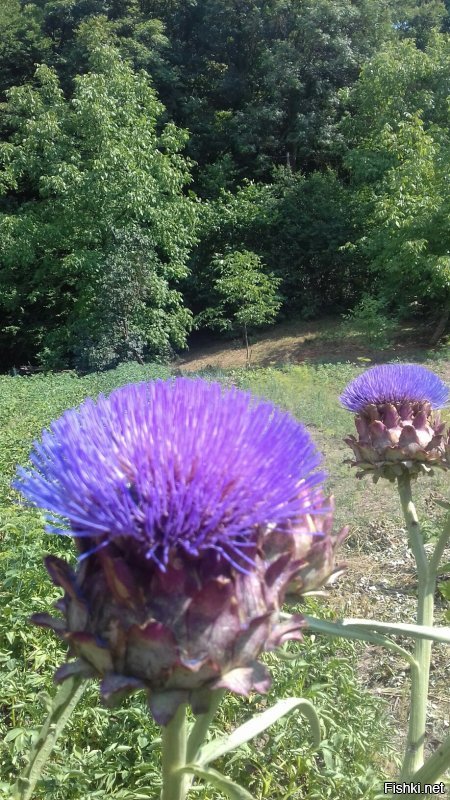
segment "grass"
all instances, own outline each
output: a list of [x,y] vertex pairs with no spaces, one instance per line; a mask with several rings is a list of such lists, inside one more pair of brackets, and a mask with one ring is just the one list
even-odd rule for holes
[[[53,690],[52,673],[64,658],[64,650],[51,633],[28,624],[29,613],[49,610],[58,596],[41,563],[47,552],[73,557],[72,541],[45,534],[40,512],[22,507],[10,485],[17,464],[26,462],[32,442],[57,414],[86,398],[128,382],[169,376],[166,367],[128,365],[108,373],[79,378],[71,373],[24,378],[0,377],[0,621],[0,799],[9,798],[8,787],[24,763],[30,742],[42,723]],[[286,646],[293,659],[269,653],[265,657],[275,681],[267,699],[255,695],[246,701],[228,694],[214,723],[216,732],[228,731],[280,696],[304,696],[314,701],[321,720],[323,739],[319,752],[311,751],[307,724],[295,714],[216,766],[249,789],[257,800],[317,800],[372,799],[377,778],[393,769],[394,726],[389,722],[386,703],[380,699],[361,664],[362,649],[350,643],[306,635],[303,644]],[[352,427],[351,417],[338,406],[337,395],[360,368],[347,363],[229,371],[223,374],[211,369],[205,375],[247,388],[280,404],[306,423],[322,452],[329,475],[329,489],[336,495],[337,523],[351,522],[351,533],[346,556],[364,564],[372,581],[379,538],[392,536],[402,522],[392,487],[356,481],[343,461],[349,454],[341,439]],[[36,800],[71,800],[159,798],[159,729],[151,720],[139,695],[111,713],[99,705],[95,683],[91,684],[56,749],[36,793]],[[349,569],[349,576],[332,591],[325,602],[308,600],[307,612],[326,617],[349,609],[359,611],[358,589]],[[421,510],[430,510],[430,494],[445,490],[442,479],[422,484]],[[217,800],[222,796],[200,786],[192,795],[203,800]],[[382,669],[383,660],[376,656],[377,686],[391,684]],[[431,523],[439,524],[439,512],[432,506]],[[446,365],[436,360],[433,368],[439,371]]]

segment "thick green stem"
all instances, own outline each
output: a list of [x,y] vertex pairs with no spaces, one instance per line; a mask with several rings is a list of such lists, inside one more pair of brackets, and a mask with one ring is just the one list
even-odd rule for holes
[[169,724],[163,728],[162,739],[162,784],[161,800],[185,800],[186,794],[186,776],[178,771],[186,765],[186,705],[180,705],[175,715]]
[[[423,786],[426,784],[433,784],[437,782],[445,772],[450,765],[450,735],[425,763],[418,772],[415,773],[412,777],[414,783],[419,783]],[[420,794],[420,797],[425,796]]]
[[226,690],[219,689],[211,693],[210,705],[207,712],[198,716],[190,733],[187,746],[187,759],[188,763],[195,763],[201,747],[204,742],[205,738],[211,722]]
[[[417,666],[411,670],[411,692],[410,711],[406,750],[400,778],[403,780],[409,777],[423,765],[430,664],[431,658],[431,641],[417,639],[415,644],[414,657]],[[410,477],[406,474],[398,478],[398,488],[403,512],[408,532],[409,543],[416,561],[418,577],[418,593],[417,624],[431,626],[433,622],[436,574],[431,571],[424,546],[417,515],[412,498]]]

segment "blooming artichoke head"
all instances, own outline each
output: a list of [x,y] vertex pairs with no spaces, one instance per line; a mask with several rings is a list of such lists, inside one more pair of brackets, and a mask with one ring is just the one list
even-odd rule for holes
[[331,533],[332,510],[321,489],[324,474],[315,470],[320,460],[307,432],[291,416],[236,389],[224,389],[218,384],[180,378],[126,386],[95,402],[91,398],[53,423],[31,455],[32,469],[21,469],[16,485],[30,502],[47,510],[48,530],[72,534],[80,554],[76,571],[60,558],[48,557],[45,561],[52,580],[65,591],[57,606],[63,616],[57,619],[41,613],[33,618],[36,623],[52,627],[69,645],[70,655],[76,658],[57,670],[57,681],[74,674],[100,677],[102,697],[112,705],[125,694],[140,688],[146,690],[155,720],[167,725],[180,703],[190,702],[195,712],[206,710],[210,690],[222,687],[247,695],[250,690],[267,691],[271,679],[257,658],[289,638],[301,638],[302,617],[281,623],[278,615],[287,591],[301,593],[319,587],[334,571],[334,549],[339,538]]
[[358,436],[351,436],[345,440],[352,449],[355,457],[353,465],[359,468],[358,477],[371,472],[375,481],[382,476],[392,480],[405,473],[416,476],[422,472],[431,472],[434,467],[446,469],[450,466],[450,439],[438,410],[447,403],[449,390],[437,375],[424,367],[410,364],[402,365],[388,364],[374,367],[361,374],[346,387],[340,399],[343,406],[356,414],[355,421]]

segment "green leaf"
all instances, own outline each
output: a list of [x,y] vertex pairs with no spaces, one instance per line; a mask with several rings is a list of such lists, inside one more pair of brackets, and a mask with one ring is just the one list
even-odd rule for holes
[[443,598],[450,601],[450,581],[442,581],[438,583],[438,589]]
[[261,733],[278,720],[295,710],[299,709],[307,718],[310,724],[313,736],[314,747],[318,747],[320,743],[320,723],[314,707],[308,700],[301,698],[287,698],[279,701],[271,708],[253,717],[230,734],[216,739],[205,745],[200,751],[199,764],[203,766],[242,745]]
[[415,639],[426,639],[446,643],[450,643],[450,627],[442,627],[424,626],[400,623],[386,623],[372,620],[354,619],[343,619],[341,624],[345,627],[350,626],[356,629],[361,629],[366,628],[375,631],[379,631],[383,633],[392,633],[402,635],[408,635]]
[[50,712],[46,720],[36,743],[31,751],[29,763],[23,774],[18,780],[14,790],[14,800],[30,800],[37,782],[40,777],[42,770],[50,755],[56,742],[71,714],[84,692],[86,682],[77,677],[73,677],[66,680],[57,693]]
[[210,784],[227,796],[231,800],[254,800],[253,796],[245,789],[237,784],[233,781],[219,772],[211,768],[190,764],[180,769],[179,772],[192,774]]
[[[354,628],[347,625],[343,625],[342,621],[335,622],[331,622],[304,615],[309,630],[324,634],[333,637],[340,637],[351,640],[356,640],[370,642],[377,645],[385,647],[402,656],[410,663],[415,664],[413,656],[406,650],[385,636],[368,630],[358,628]],[[288,619],[292,615],[282,612],[279,616],[283,619]]]
[[450,508],[450,502],[446,501],[438,500],[434,500],[435,504],[447,510],[449,510]]

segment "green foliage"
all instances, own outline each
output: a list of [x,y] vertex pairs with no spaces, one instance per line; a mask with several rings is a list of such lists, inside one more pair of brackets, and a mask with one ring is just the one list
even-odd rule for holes
[[183,346],[191,318],[175,285],[186,275],[186,258],[194,240],[195,208],[182,192],[189,179],[188,164],[179,153],[187,137],[171,123],[161,125],[162,108],[144,74],[136,74],[103,39],[104,30],[101,18],[83,26],[80,35],[90,53],[90,71],[76,78],[74,95],[66,102],[54,71],[43,65],[36,72],[37,87],[25,86],[10,90],[5,112],[12,133],[0,147],[2,202],[0,228],[3,244],[0,266],[3,321],[0,337],[4,359],[10,347],[22,359],[37,358],[46,366],[72,364],[84,369],[111,366],[123,359],[166,355],[172,345]]
[[176,119],[192,131],[190,154],[201,166],[198,182],[200,188],[206,191],[211,166],[223,164],[223,157],[230,155],[240,177],[269,179],[274,165],[289,165],[294,169],[313,169],[336,161],[335,125],[340,115],[339,89],[353,83],[363,62],[391,33],[388,14],[382,4],[371,0],[317,0],[313,3],[287,3],[282,0],[255,0],[242,4],[229,0],[206,0],[201,3],[152,3],[153,13],[161,15],[171,47],[166,54],[167,61],[178,71]]
[[365,266],[362,258],[345,247],[348,240],[355,237],[359,226],[350,190],[341,184],[335,172],[315,173],[306,176],[280,168],[275,174],[272,184],[245,184],[234,193],[223,191],[218,198],[202,205],[199,232],[200,241],[191,258],[191,274],[186,294],[188,305],[198,312],[214,304],[214,272],[211,268],[215,253],[247,249],[258,254],[271,272],[281,279],[280,292],[283,296],[285,313],[309,318],[329,309],[345,309],[360,296],[366,284]]
[[0,10],[0,100],[4,100],[6,90],[31,78],[35,70],[36,63],[45,61],[50,57],[52,42],[43,29],[43,16],[41,10],[31,3],[23,4],[18,0],[2,0]]
[[447,36],[450,0],[316,0],[312,3],[277,0],[205,0],[187,3],[182,0],[2,0],[0,11],[0,100],[5,99],[0,130],[0,358],[6,367],[30,361],[48,368],[71,367],[87,370],[109,367],[129,359],[166,358],[173,348],[184,347],[193,316],[205,319],[217,302],[214,254],[248,250],[256,254],[280,282],[283,315],[306,318],[351,309],[367,295],[385,304],[388,315],[417,313],[442,320],[449,296],[447,171],[449,158],[448,119],[449,44]]
[[366,210],[365,230],[359,244],[369,261],[376,294],[392,309],[403,313],[420,312],[434,319],[450,306],[450,232],[449,223],[450,199],[447,177],[450,160],[450,140],[448,132],[448,81],[450,77],[450,43],[447,37],[435,34],[425,52],[418,51],[411,42],[399,44],[380,54],[364,69],[360,81],[353,94],[355,113],[351,124],[356,144],[348,155],[348,162],[359,187],[361,202]]
[[260,257],[251,251],[235,251],[224,256],[216,256],[213,262],[212,269],[215,274],[214,289],[217,296],[217,302],[215,306],[208,308],[197,317],[196,324],[200,327],[206,325],[223,330],[232,330],[236,328],[242,332],[246,341],[248,329],[273,322],[282,302],[276,292],[280,280],[264,272]]
[[355,331],[362,337],[365,343],[378,347],[381,349],[386,348],[390,343],[390,339],[395,327],[395,322],[385,313],[386,309],[386,304],[384,300],[373,297],[369,295],[364,295],[360,302],[356,305],[354,309],[346,315],[342,315],[345,321],[344,328],[347,326],[348,330]]
[[360,296],[365,280],[365,268],[358,255],[345,249],[346,243],[358,234],[360,223],[355,212],[352,195],[335,172],[328,170],[323,173],[316,171],[307,176],[280,169],[276,175],[274,186],[277,200],[264,245],[267,264],[282,277],[281,290],[287,299],[285,306],[287,313],[293,313],[307,319],[328,311],[345,309]]
[[392,33],[389,13],[384,4],[371,0],[317,0],[312,4],[256,0],[241,5],[231,0],[204,0],[200,3],[123,0],[108,3],[104,0],[32,0],[20,7],[17,0],[7,0],[14,5],[14,44],[4,49],[5,88],[31,79],[32,71],[27,49],[37,36],[37,60],[55,66],[67,92],[74,75],[86,70],[86,52],[76,37],[79,25],[103,15],[122,55],[132,61],[134,68],[147,70],[174,121],[191,129],[190,155],[199,163],[198,186],[208,193],[211,183],[211,171],[219,174],[228,157],[227,176],[237,170],[240,177],[269,177],[274,164],[314,169],[336,161],[336,123],[341,113],[338,90],[355,82],[361,65]]
[[416,43],[419,48],[425,48],[433,31],[446,24],[446,19],[448,15],[446,4],[443,0],[390,0],[390,8],[392,21],[399,35],[408,38],[414,38]]

